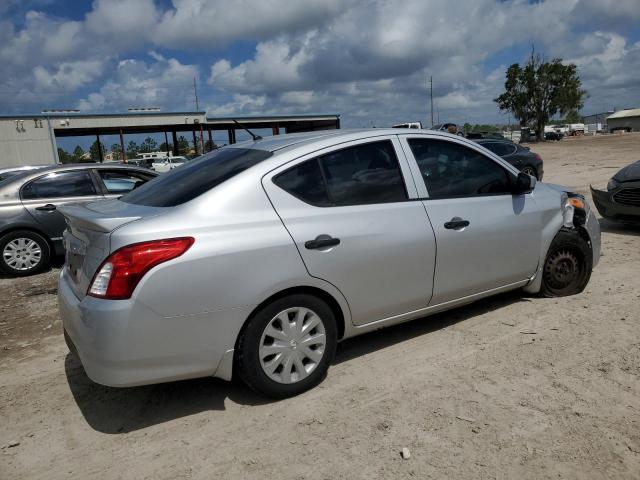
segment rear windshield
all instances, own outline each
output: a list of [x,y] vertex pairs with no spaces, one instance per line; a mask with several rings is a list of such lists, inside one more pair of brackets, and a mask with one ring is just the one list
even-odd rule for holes
[[159,207],[169,207],[179,205],[189,201],[251,167],[272,156],[272,152],[254,149],[231,148],[229,147],[216,150],[191,161],[179,168],[163,174],[125,195],[120,200],[132,204]]

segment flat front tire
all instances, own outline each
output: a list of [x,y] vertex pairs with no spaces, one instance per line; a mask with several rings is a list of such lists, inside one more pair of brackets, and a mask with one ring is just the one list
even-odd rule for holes
[[0,238],[0,271],[11,276],[26,276],[34,274],[41,271],[49,265],[50,257],[50,249],[47,240],[39,234],[28,230],[18,230],[6,234]]
[[236,360],[236,368],[241,379],[252,388],[269,397],[280,398],[294,396],[316,386],[323,380],[334,357],[337,343],[337,333],[335,317],[331,309],[325,302],[314,296],[305,294],[295,294],[274,301],[257,312],[248,322],[238,341]]
[[542,273],[542,282],[541,295],[548,297],[559,297],[577,294],[583,291],[590,279],[593,263],[591,248],[586,240],[577,232],[572,232],[561,230],[554,239],[548,251]]

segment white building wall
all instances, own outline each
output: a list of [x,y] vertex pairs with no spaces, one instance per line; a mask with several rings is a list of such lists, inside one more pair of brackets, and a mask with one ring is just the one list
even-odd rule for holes
[[37,119],[37,122],[30,118],[3,119],[0,122],[0,167],[19,165],[51,164],[56,162],[48,126],[46,119]]

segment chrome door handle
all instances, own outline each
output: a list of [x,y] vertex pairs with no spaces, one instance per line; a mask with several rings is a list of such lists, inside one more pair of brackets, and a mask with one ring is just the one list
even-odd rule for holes
[[56,206],[52,204],[46,204],[46,205],[34,208],[37,210],[42,211],[54,211],[56,210]]
[[334,238],[328,235],[319,235],[316,239],[307,241],[305,243],[305,249],[317,249],[329,247],[334,246],[340,244],[340,238]]
[[451,229],[458,230],[466,227],[470,225],[469,221],[456,218],[455,218],[450,221],[443,224],[446,229]]

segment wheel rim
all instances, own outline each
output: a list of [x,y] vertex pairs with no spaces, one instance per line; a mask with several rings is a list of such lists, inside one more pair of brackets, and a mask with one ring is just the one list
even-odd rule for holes
[[323,321],[314,311],[301,307],[294,307],[281,312],[268,323],[263,332],[259,346],[259,358],[263,371],[270,379],[282,384],[292,384],[301,381],[309,376],[318,366],[324,355],[326,343],[326,334]]
[[566,250],[559,250],[552,255],[548,260],[545,266],[545,273],[547,281],[550,287],[554,289],[563,289],[568,287],[577,280],[580,274],[581,268],[580,262],[577,256],[573,252]]
[[35,268],[40,262],[42,258],[42,249],[37,242],[29,238],[16,238],[7,243],[3,251],[3,260],[12,269],[20,271],[26,271]]
[[528,175],[536,177],[536,174],[532,167],[525,167],[522,169],[522,173],[524,173]]

